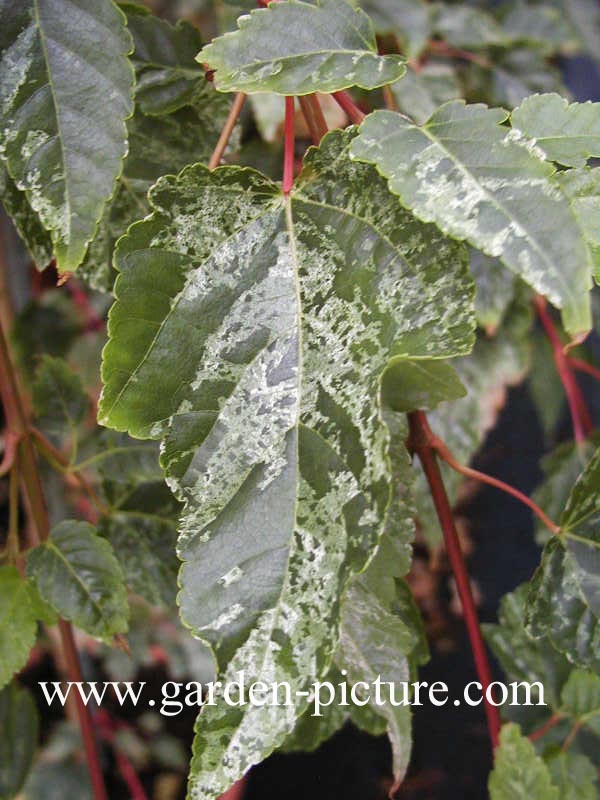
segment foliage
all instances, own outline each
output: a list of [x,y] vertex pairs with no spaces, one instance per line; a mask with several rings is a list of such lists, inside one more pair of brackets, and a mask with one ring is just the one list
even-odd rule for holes
[[[0,796],[93,796],[78,759],[79,738],[72,727],[56,727],[34,767],[38,724],[33,699],[20,684],[31,656],[52,648],[48,627],[78,628],[78,642],[110,676],[136,675],[160,653],[172,676],[289,683],[294,701],[288,706],[225,704],[207,705],[197,717],[188,786],[189,800],[217,798],[272,751],[313,750],[347,722],[390,738],[394,793],[404,780],[411,756],[411,713],[385,690],[382,702],[326,707],[322,718],[311,714],[314,682],[410,682],[428,656],[426,628],[410,588],[415,531],[421,548],[437,548],[448,527],[431,501],[432,475],[413,469],[415,412],[427,411],[430,427],[452,452],[441,472],[452,504],[464,489],[460,470],[475,458],[511,387],[526,379],[552,449],[534,499],[557,524],[536,529],[544,551],[532,580],[506,595],[486,636],[507,678],[542,682],[549,706],[507,708],[488,788],[492,799],[597,797],[600,702],[600,453],[573,375],[573,354],[590,365],[592,352],[582,344],[593,325],[594,282],[600,273],[600,103],[571,101],[556,67],[557,57],[600,52],[600,18],[593,0],[518,1],[500,4],[382,0],[280,0],[259,8],[205,3],[201,23],[156,17],[147,8],[108,0],[0,0],[0,192],[2,203],[36,266],[45,273],[6,275],[9,295],[27,283],[6,348],[11,316],[0,303],[0,388],[7,429],[4,439],[8,510],[0,570],[0,773]],[[102,714],[94,713],[105,745],[159,759],[181,771],[181,755],[160,720],[124,746]],[[567,393],[577,441],[557,444],[552,438],[559,410],[548,396],[547,376],[556,369]],[[230,92],[255,95],[239,118],[235,115]],[[435,438],[425,443],[434,458],[448,453]]]

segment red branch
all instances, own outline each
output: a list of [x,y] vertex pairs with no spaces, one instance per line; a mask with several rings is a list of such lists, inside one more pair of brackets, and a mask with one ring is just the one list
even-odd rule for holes
[[562,714],[557,712],[553,715],[537,729],[527,736],[532,741],[536,741],[543,737],[546,733],[556,726],[563,718]]
[[283,194],[288,195],[293,187],[294,173],[294,108],[294,97],[285,97],[285,135],[283,176],[282,186]]
[[243,92],[238,92],[235,97],[216,145],[210,158],[208,164],[208,168],[212,170],[218,166],[226,149],[245,102],[246,96]]
[[120,729],[126,729],[128,726],[115,720],[103,709],[99,709],[97,715],[97,720],[102,737],[110,744],[113,750],[119,771],[124,782],[127,786],[130,797],[130,800],[148,800],[148,797],[132,763],[126,755],[120,748],[116,739],[116,732]]
[[341,108],[343,109],[354,124],[360,125],[365,118],[365,114],[354,102],[348,92],[344,91],[339,91],[332,94],[333,97]]
[[576,381],[562,342],[547,308],[546,300],[539,295],[534,298],[535,308],[551,345],[556,368],[566,395],[570,411],[576,443],[582,444],[593,427],[589,413],[578,385]]
[[569,365],[574,369],[588,374],[595,378],[595,379],[600,380],[600,369],[585,361],[574,357],[568,356],[567,359]]
[[408,415],[410,430],[409,446],[418,456],[427,479],[440,524],[443,532],[446,548],[458,590],[476,669],[483,692],[483,698],[489,733],[493,748],[497,746],[501,723],[498,708],[489,702],[487,695],[492,681],[492,676],[486,649],[480,627],[474,599],[451,508],[434,450],[431,445],[432,434],[425,413],[421,411],[415,411]]
[[469,478],[485,483],[511,495],[530,508],[549,530],[554,535],[560,534],[560,529],[532,499],[511,485],[480,471],[461,464],[454,457],[447,446],[441,439],[430,432],[430,437],[429,445],[451,468]]

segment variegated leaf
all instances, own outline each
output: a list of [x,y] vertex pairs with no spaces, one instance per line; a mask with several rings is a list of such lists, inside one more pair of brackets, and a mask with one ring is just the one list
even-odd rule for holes
[[[164,438],[162,459],[171,487],[185,503],[179,542],[182,565],[180,601],[185,622],[213,647],[224,680],[244,669],[250,680],[285,680],[301,692],[329,667],[337,640],[339,598],[349,576],[363,568],[378,542],[390,497],[387,432],[378,405],[378,380],[390,356],[442,357],[468,351],[472,342],[472,290],[462,250],[404,211],[372,168],[349,161],[348,148],[354,132],[331,132],[309,156],[291,197],[283,197],[278,186],[252,170],[227,167],[210,172],[200,164],[159,181],[151,192],[154,215],[132,227],[118,247],[117,301],[110,314],[110,339],[103,358],[104,389],[99,412],[101,422],[138,436]],[[223,704],[205,709],[198,720],[189,796],[214,797],[284,740],[307,703],[300,700],[297,707],[230,708]]]

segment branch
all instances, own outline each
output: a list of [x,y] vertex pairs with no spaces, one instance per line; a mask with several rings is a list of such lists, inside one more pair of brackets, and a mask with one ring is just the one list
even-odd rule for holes
[[549,731],[553,728],[563,719],[563,715],[559,711],[551,716],[548,720],[530,734],[528,737],[530,741],[535,742],[541,738]]
[[343,109],[354,124],[360,125],[367,115],[355,104],[348,92],[344,91],[338,91],[331,94],[341,108]]
[[226,149],[245,102],[246,96],[243,92],[238,92],[235,97],[224,125],[216,145],[208,163],[208,168],[212,170],[218,166]]
[[429,446],[455,471],[465,476],[494,487],[514,497],[530,508],[534,513],[550,531],[554,535],[560,534],[561,530],[532,499],[511,485],[477,470],[461,464],[454,458],[446,444],[429,429]]
[[461,549],[450,505],[434,450],[431,445],[431,433],[425,413],[421,411],[414,411],[408,415],[410,429],[409,448],[418,455],[427,479],[440,524],[443,532],[446,548],[458,590],[477,673],[482,687],[484,704],[490,739],[494,749],[497,745],[501,724],[498,708],[490,703],[487,697],[487,693],[492,682],[492,676],[464,558]]
[[576,381],[562,342],[547,308],[546,300],[538,294],[534,299],[534,305],[552,348],[555,365],[566,395],[570,411],[576,442],[581,446],[593,428],[588,410],[578,385]]
[[293,186],[294,174],[294,97],[289,96],[285,98],[285,130],[284,157],[282,189],[284,195],[289,195]]
[[600,380],[600,369],[585,361],[571,356],[567,356],[567,363],[574,369],[586,373],[598,380]]
[[[4,409],[8,429],[20,439],[19,452],[19,465],[24,498],[31,518],[36,544],[47,540],[50,533],[50,524],[33,443],[29,432],[28,419],[25,403],[12,362],[2,324],[0,324],[0,396]],[[77,695],[77,708],[79,724],[86,754],[86,758],[95,800],[108,800],[101,769],[99,755],[94,736],[90,711],[84,704],[81,697]],[[59,628],[69,680],[77,683],[82,680],[81,669],[71,625],[63,620],[59,620]]]

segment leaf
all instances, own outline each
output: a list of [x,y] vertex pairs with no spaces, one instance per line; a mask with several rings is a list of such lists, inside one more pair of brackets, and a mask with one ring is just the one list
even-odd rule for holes
[[512,41],[524,43],[529,46],[538,48],[546,55],[557,53],[565,55],[571,54],[578,50],[578,42],[573,28],[560,10],[543,3],[519,2],[514,3],[502,20],[502,27]]
[[[525,583],[520,585],[512,592],[503,596],[500,605],[497,624],[487,624],[483,626],[486,639],[504,671],[511,681],[540,682],[544,688],[544,698],[551,710],[558,711],[562,703],[560,699],[562,688],[571,672],[572,665],[554,649],[547,639],[534,639],[527,633],[525,625],[529,584]],[[547,719],[551,711],[541,708]]]
[[495,256],[563,311],[564,325],[572,335],[590,328],[590,264],[582,236],[567,199],[552,180],[554,170],[517,131],[507,130],[502,124],[508,115],[502,110],[455,101],[442,106],[422,127],[391,111],[376,111],[365,119],[351,149],[351,157],[372,163],[388,178],[391,190],[423,221],[436,223],[444,232],[468,243],[491,256]]
[[[99,420],[137,436],[165,437],[161,456],[171,488],[185,502],[178,548],[184,563],[180,577],[182,616],[196,635],[211,643],[224,679],[243,668],[249,678],[255,667],[301,691],[329,668],[336,643],[339,597],[349,577],[364,567],[378,541],[390,496],[386,430],[381,420],[377,398],[380,375],[391,354],[428,357],[468,351],[471,341],[470,287],[461,250],[418,222],[402,209],[372,168],[351,163],[346,154],[353,131],[329,133],[318,149],[311,149],[291,198],[285,199],[276,185],[251,170],[227,167],[210,172],[199,164],[159,181],[150,194],[156,212],[121,239],[115,260],[120,271],[109,321],[110,340],[105,350]],[[228,708],[221,704],[204,709],[197,724],[189,796],[217,796],[249,767],[284,741],[299,713],[290,708]],[[239,748],[251,732],[252,746]]]
[[30,693],[13,682],[0,692],[0,729],[2,733],[0,740],[0,799],[9,800],[18,795],[24,784],[32,764],[37,747],[39,722],[35,703]]
[[511,122],[514,129],[518,129],[527,137],[535,140],[536,145],[542,150],[548,159],[570,167],[583,167],[590,157],[600,156],[600,103],[570,103],[557,93],[528,96],[511,114]]
[[586,722],[593,717],[600,717],[600,676],[586,670],[577,669],[572,672],[562,690],[561,697],[563,709],[578,720]]
[[439,106],[448,101],[461,97],[462,90],[455,70],[449,64],[426,63],[416,72],[409,64],[405,75],[402,80],[395,83],[391,87],[399,110],[409,116],[420,124],[425,122],[435,111]]
[[390,797],[398,789],[408,766],[411,749],[411,719],[410,706],[392,705],[389,684],[399,684],[410,681],[410,671],[407,657],[415,643],[412,633],[405,623],[380,601],[374,588],[366,581],[356,580],[349,586],[343,603],[340,641],[337,665],[347,671],[349,683],[364,681],[371,685],[379,677],[383,683],[381,690],[381,705],[372,704],[372,710],[386,718],[393,756],[394,785],[390,791]]
[[47,232],[41,225],[37,215],[31,208],[24,192],[19,190],[2,163],[0,167],[0,198],[6,212],[11,218],[19,235],[25,244],[33,260],[37,267],[43,269],[49,264],[52,258],[52,242]]
[[[161,117],[146,116],[138,110],[128,122],[129,150],[114,197],[107,207],[94,240],[78,273],[94,288],[104,292],[111,291],[115,273],[112,267],[113,252],[116,241],[133,222],[144,217],[150,210],[147,194],[149,188],[161,175],[178,173],[185,165],[198,161],[208,161],[226,118],[230,104],[229,99],[218,93],[210,83],[204,81],[194,96],[193,104]],[[234,135],[232,145],[237,140]]]
[[400,412],[407,412],[420,409],[430,409],[436,407],[440,402],[458,399],[466,395],[466,390],[453,367],[446,362],[426,359],[412,361],[402,358],[391,360],[382,377],[382,397],[385,404],[394,410]]
[[560,71],[550,64],[542,50],[520,46],[514,46],[499,53],[490,69],[484,69],[481,65],[471,64],[466,71],[471,75],[466,78],[467,84],[474,82],[478,85],[469,89],[469,95],[484,100],[489,104],[512,108],[520,104],[527,96],[537,92],[547,93],[552,91],[567,93]]
[[70,369],[64,360],[46,355],[40,359],[32,389],[33,403],[38,426],[59,446],[68,435],[73,440],[76,436],[78,427],[84,418],[90,404],[89,399],[85,391],[80,377]]
[[481,49],[493,46],[505,46],[509,44],[510,40],[506,33],[492,15],[480,9],[458,3],[450,5],[438,3],[435,7],[432,30],[450,45],[457,48]]
[[356,86],[366,89],[373,89],[393,82],[403,76],[405,69],[403,59],[398,56],[378,56],[374,30],[368,17],[361,9],[356,9],[343,0],[317,0],[315,4],[298,0],[283,0],[238,18],[238,30],[217,38],[201,50],[197,60],[207,63],[215,72],[214,81],[218,91],[271,92],[286,95],[303,95],[319,91],[329,93]]
[[553,784],[558,788],[560,800],[597,800],[598,790],[596,785],[597,775],[596,768],[589,758],[582,754],[568,751],[552,753],[546,760]]
[[416,59],[423,52],[431,33],[431,20],[432,12],[431,7],[423,0],[361,0],[360,5],[370,18],[377,33],[390,34],[397,36],[408,59]]
[[571,200],[572,208],[587,246],[590,261],[596,283],[600,283],[600,171],[596,169],[582,168],[566,170],[558,174],[557,179],[562,189]]
[[600,8],[595,0],[554,0],[554,4],[570,23],[579,39],[585,52],[598,62],[600,50]]
[[106,202],[112,194],[127,148],[125,119],[132,113],[133,71],[126,56],[131,51],[131,39],[124,25],[125,17],[110,0],[80,0],[76,6],[66,0],[5,0],[0,13],[0,67],[4,77],[0,94],[2,105],[0,149],[18,189],[26,192],[29,203],[51,235],[59,270],[74,270],[82,261]]
[[[564,510],[572,488],[576,480],[587,465],[600,444],[600,438],[597,434],[579,445],[572,441],[562,443],[551,453],[545,456],[540,463],[544,476],[544,480],[536,489],[532,495],[532,499],[542,508],[551,519],[558,520]],[[541,543],[545,543],[549,539],[548,530],[540,521],[536,519],[536,539]]]
[[134,49],[132,60],[136,73],[135,95],[137,108],[146,115],[169,114],[192,103],[200,83],[205,83],[204,72],[195,58],[202,45],[199,31],[188,22],[181,20],[175,25],[148,13],[146,9],[129,6],[127,10],[127,25],[133,39]]
[[493,336],[505,315],[515,295],[515,277],[503,270],[500,260],[485,255],[481,251],[470,249],[470,271],[476,285],[475,308],[476,317],[479,325],[484,328],[487,334]]
[[29,583],[22,578],[16,568],[11,566],[1,566],[0,571],[0,607],[2,611],[0,618],[0,688],[4,687],[11,679],[13,675],[24,667],[28,659],[30,651],[35,642],[37,632],[38,608],[35,595]]
[[109,642],[114,634],[126,632],[129,612],[126,593],[121,568],[108,542],[98,536],[95,529],[89,523],[67,520],[54,527],[49,540],[28,552],[27,575],[35,584],[42,598],[47,602],[65,619],[69,620],[89,634]]
[[94,800],[87,767],[71,758],[57,763],[38,763],[34,768],[26,785],[24,793],[26,800],[38,800],[42,797],[46,800]]
[[600,626],[598,618],[590,608],[588,602],[581,589],[578,572],[572,557],[556,538],[552,538],[545,546],[540,566],[531,580],[527,616],[527,627],[531,635],[537,638],[544,636],[573,663],[600,672]]
[[549,770],[541,758],[537,756],[533,744],[521,734],[519,726],[512,724],[504,725],[500,734],[500,744],[495,753],[494,769],[490,775],[488,786],[491,800],[560,800],[558,790],[552,784]]

